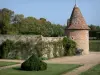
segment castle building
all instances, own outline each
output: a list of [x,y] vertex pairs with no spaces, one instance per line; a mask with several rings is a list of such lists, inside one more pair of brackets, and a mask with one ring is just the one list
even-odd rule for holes
[[71,16],[67,23],[67,26],[65,30],[65,35],[70,38],[76,42],[78,50],[79,49],[83,49],[82,55],[83,54],[89,54],[89,29],[90,29],[86,23],[84,18],[81,13],[80,9],[76,6],[76,3],[75,5],[72,12]]

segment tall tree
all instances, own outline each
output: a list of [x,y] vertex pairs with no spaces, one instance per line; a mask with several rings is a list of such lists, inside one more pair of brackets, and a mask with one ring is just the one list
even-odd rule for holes
[[12,19],[14,15],[14,12],[13,11],[6,8],[4,8],[0,10],[0,19],[1,17],[0,22],[0,33],[3,34],[7,34],[8,29],[11,23]]

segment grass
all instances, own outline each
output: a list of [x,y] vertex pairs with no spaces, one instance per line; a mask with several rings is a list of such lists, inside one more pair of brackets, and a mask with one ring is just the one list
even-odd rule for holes
[[80,74],[81,75],[100,75],[100,64],[97,65],[87,71]]
[[69,64],[48,64],[48,69],[44,71],[24,71],[20,69],[20,67],[11,68],[3,70],[0,70],[0,75],[60,75],[64,73],[72,70],[80,66],[81,65]]
[[13,62],[8,62],[0,61],[0,67],[11,65],[17,64],[19,63]]
[[100,51],[100,40],[90,40],[89,44],[90,48],[90,51],[98,51],[96,52]]

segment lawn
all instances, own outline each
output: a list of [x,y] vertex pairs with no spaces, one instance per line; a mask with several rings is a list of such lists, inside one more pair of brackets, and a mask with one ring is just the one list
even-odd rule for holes
[[100,51],[100,40],[90,40],[89,44],[90,48],[90,51]]
[[100,64],[98,65],[97,65],[87,71],[80,74],[81,75],[100,75]]
[[0,70],[0,75],[60,75],[64,73],[72,70],[78,67],[80,67],[80,65],[70,64],[48,64],[48,69],[44,71],[26,71],[20,70],[20,67],[11,68],[3,70]]
[[11,65],[17,64],[19,63],[13,62],[8,62],[0,61],[0,67]]

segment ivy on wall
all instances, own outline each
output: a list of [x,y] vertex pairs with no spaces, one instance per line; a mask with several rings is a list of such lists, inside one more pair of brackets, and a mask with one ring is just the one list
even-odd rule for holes
[[64,36],[63,41],[64,53],[65,56],[71,56],[76,54],[76,42],[75,42],[69,38],[65,37]]
[[60,57],[64,55],[64,50],[62,40],[57,41],[49,42],[40,41],[37,43],[35,47],[38,55],[40,57],[45,57],[46,55],[47,58]]
[[45,59],[52,58],[66,56],[68,56],[75,55],[76,43],[72,40],[66,37],[65,37],[61,40],[48,42],[42,41],[41,36],[36,43],[35,45],[34,42],[32,40],[20,41],[15,41],[17,42],[10,40],[8,40],[8,39],[1,44],[0,47],[0,58],[4,58],[8,59],[6,58],[13,59],[26,59],[30,57],[33,53],[37,55],[38,57],[43,58],[47,58]]
[[0,58],[4,58],[17,59],[23,59],[27,58],[31,55],[33,50],[32,45],[30,41],[25,42],[21,41],[13,42],[15,41],[9,40],[7,38],[7,40],[3,42],[0,46]]

